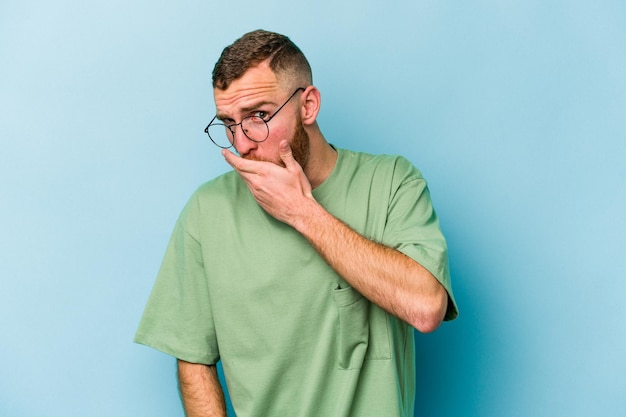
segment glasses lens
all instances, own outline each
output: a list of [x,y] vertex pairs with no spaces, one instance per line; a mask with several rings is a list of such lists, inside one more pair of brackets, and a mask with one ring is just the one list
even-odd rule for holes
[[251,116],[243,119],[241,124],[245,134],[249,139],[255,142],[262,142],[266,140],[269,133],[269,129],[267,123],[261,118],[255,116]]
[[228,148],[233,145],[232,138],[232,134],[229,128],[224,125],[224,124],[219,123],[208,125],[207,132],[211,140],[218,146],[224,148]]

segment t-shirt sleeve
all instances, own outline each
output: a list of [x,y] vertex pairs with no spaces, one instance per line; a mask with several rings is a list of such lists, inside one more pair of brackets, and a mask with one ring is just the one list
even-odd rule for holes
[[452,320],[458,316],[458,308],[452,290],[446,241],[441,231],[438,218],[432,204],[427,184],[419,171],[410,162],[403,158],[398,158],[394,167],[392,193],[388,210],[387,221],[383,238],[383,242],[395,248],[416,261],[434,275],[447,291],[450,300],[444,320]]
[[135,336],[135,342],[149,346],[180,359],[193,363],[214,364],[220,359],[210,303],[209,293],[200,242],[189,230],[194,223],[192,211],[194,202],[190,202],[181,215],[174,229],[155,283]]

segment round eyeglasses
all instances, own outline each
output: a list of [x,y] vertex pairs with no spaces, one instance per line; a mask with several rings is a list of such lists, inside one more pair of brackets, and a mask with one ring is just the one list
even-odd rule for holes
[[257,143],[264,142],[269,137],[269,128],[268,124],[278,113],[300,90],[304,91],[305,88],[301,87],[296,89],[288,99],[270,116],[265,118],[255,115],[248,116],[242,119],[240,123],[225,124],[220,122],[215,115],[204,131],[214,144],[219,147],[226,149],[231,148],[234,144],[235,131],[237,126],[240,126],[245,136],[250,140]]

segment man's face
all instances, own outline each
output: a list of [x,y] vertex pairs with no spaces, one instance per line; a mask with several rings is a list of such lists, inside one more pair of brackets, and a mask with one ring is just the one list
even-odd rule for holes
[[[232,82],[226,90],[214,89],[214,97],[216,105],[218,119],[227,124],[238,123],[245,117],[256,115],[266,119],[275,113],[294,91],[285,90],[266,62],[250,69],[240,78]],[[260,143],[249,140],[242,132],[240,126],[235,127],[235,134],[234,147],[241,156],[246,159],[272,162],[283,166],[279,151],[279,144],[282,140],[286,140],[290,143],[294,157],[304,168],[308,159],[309,151],[309,137],[301,122],[299,107],[299,94],[295,95],[268,124],[269,130],[269,136],[265,141]]]

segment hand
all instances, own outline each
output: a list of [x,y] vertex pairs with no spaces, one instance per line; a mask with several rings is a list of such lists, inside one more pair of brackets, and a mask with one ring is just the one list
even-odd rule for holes
[[296,218],[303,213],[303,208],[309,203],[314,201],[311,186],[302,168],[294,158],[288,141],[282,141],[279,146],[280,156],[285,168],[270,162],[248,160],[240,157],[227,150],[223,150],[222,153],[226,160],[238,173],[244,181],[261,207],[269,214],[278,220],[293,226]]

